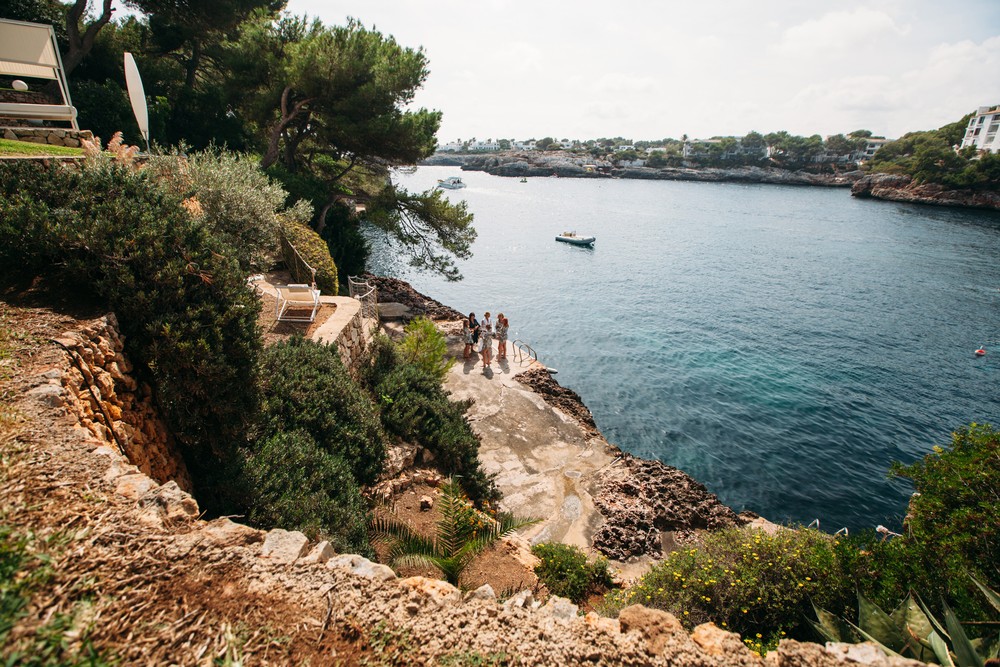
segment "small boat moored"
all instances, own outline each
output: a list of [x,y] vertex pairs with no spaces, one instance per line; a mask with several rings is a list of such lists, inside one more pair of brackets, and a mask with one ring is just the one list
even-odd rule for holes
[[466,185],[461,178],[452,176],[445,179],[439,179],[438,182],[437,187],[445,189],[458,189],[465,188]]
[[986,355],[986,351],[985,346],[981,346],[973,353],[978,357],[984,356]]
[[555,240],[581,246],[592,246],[597,238],[593,236],[586,236],[578,235],[574,230],[573,232],[567,231],[555,237]]

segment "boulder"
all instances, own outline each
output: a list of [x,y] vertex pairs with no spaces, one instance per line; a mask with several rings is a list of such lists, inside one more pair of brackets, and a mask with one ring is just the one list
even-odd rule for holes
[[400,584],[410,589],[420,597],[432,602],[439,607],[449,603],[457,603],[461,601],[461,593],[458,588],[442,580],[419,576],[415,576],[400,580]]
[[346,554],[333,557],[325,563],[327,568],[334,569],[344,569],[358,576],[384,581],[397,578],[394,571],[385,565],[375,563],[361,556],[353,554]]
[[150,491],[158,486],[156,482],[147,476],[141,473],[131,473],[118,476],[116,486],[116,493],[129,499],[136,501],[143,497]]
[[328,541],[320,541],[306,556],[300,558],[299,563],[308,564],[320,564],[325,563],[335,556],[336,552]]
[[281,529],[273,529],[267,533],[260,556],[281,563],[292,563],[306,554],[308,549],[309,541],[305,535],[298,531],[288,531]]

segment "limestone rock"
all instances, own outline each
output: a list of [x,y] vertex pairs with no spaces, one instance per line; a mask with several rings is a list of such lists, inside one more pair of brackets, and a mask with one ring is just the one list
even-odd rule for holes
[[400,584],[411,589],[421,597],[434,603],[438,606],[442,606],[448,603],[457,603],[461,601],[461,593],[456,587],[444,581],[420,576],[415,576],[400,580]]
[[321,541],[305,556],[297,562],[307,564],[320,564],[325,563],[335,556],[336,552],[328,541]]
[[158,486],[158,484],[147,476],[141,473],[132,473],[123,475],[118,477],[116,487],[116,493],[125,497],[131,500],[138,500],[143,497],[146,493]]
[[577,618],[579,607],[568,599],[554,595],[553,594],[539,610],[539,613],[566,620]]
[[531,609],[534,602],[534,596],[530,590],[523,590],[507,599],[502,605],[506,608],[518,608]]
[[887,655],[875,644],[871,642],[865,642],[856,644],[828,642],[826,646],[826,652],[846,662],[848,661],[872,667],[903,667],[920,665],[924,663],[897,657],[891,657]]
[[361,556],[353,554],[346,554],[333,557],[325,563],[327,568],[334,569],[345,569],[358,576],[384,581],[397,578],[392,569],[385,565],[375,563]]
[[147,495],[142,500],[143,506],[156,508],[163,514],[166,519],[173,521],[185,521],[198,517],[200,511],[197,503],[191,495],[180,489],[176,482],[170,481]]
[[496,601],[496,596],[494,590],[489,584],[483,584],[482,586],[466,594],[464,599],[466,602],[474,600],[479,600]]
[[744,645],[740,636],[721,629],[713,623],[705,623],[696,627],[691,634],[691,638],[706,654],[726,659],[727,664],[738,665],[756,666],[762,664],[762,659],[758,654],[751,651]]
[[205,539],[219,546],[228,547],[247,546],[263,541],[265,533],[261,531],[239,523],[234,522],[227,518],[221,518],[205,523],[200,532]]
[[637,632],[641,634],[646,642],[647,650],[654,655],[661,655],[668,646],[676,643],[685,644],[692,642],[680,622],[672,614],[656,609],[648,608],[642,605],[634,605],[621,610],[619,618],[621,633]]
[[434,502],[430,496],[424,495],[419,498],[419,508],[422,512],[431,510],[433,506]]
[[62,407],[66,402],[66,391],[61,385],[45,384],[28,391],[28,395],[36,398],[46,405],[53,408]]
[[305,555],[308,549],[309,541],[305,535],[298,531],[288,531],[281,529],[273,529],[267,533],[262,549],[261,556],[282,563],[291,563]]

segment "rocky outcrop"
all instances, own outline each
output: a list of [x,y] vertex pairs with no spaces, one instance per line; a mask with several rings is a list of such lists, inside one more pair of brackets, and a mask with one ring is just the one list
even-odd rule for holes
[[630,166],[590,156],[556,151],[552,152],[509,152],[484,155],[457,155],[435,154],[420,164],[431,166],[459,166],[466,171],[484,171],[493,175],[515,177],[540,177],[613,178],[715,182],[728,182],[847,187],[860,179],[863,175],[859,170],[830,174],[820,174],[804,171],[793,171],[773,167],[737,166],[727,168],[690,166],[656,168],[641,166]]
[[1000,192],[978,191],[963,189],[949,189],[941,185],[929,183],[923,184],[914,183],[910,176],[877,173],[865,176],[852,186],[851,193],[853,197],[882,199],[900,202],[947,206],[953,206],[1000,210]]
[[620,460],[601,474],[595,503],[606,521],[594,537],[594,547],[613,560],[623,561],[645,555],[662,556],[664,540],[685,541],[693,537],[693,531],[743,525],[749,520],[745,517],[738,515],[701,484],[682,471],[657,461],[642,459],[624,453]]
[[400,303],[408,307],[410,316],[423,316],[433,320],[460,320],[465,316],[457,311],[417,292],[407,282],[393,278],[364,274],[364,279],[376,287],[379,301],[384,302]]
[[49,405],[63,407],[77,417],[81,425],[103,442],[113,447],[122,454],[145,475],[161,484],[173,481],[182,489],[191,491],[192,483],[184,462],[154,404],[151,388],[146,384],[137,382],[131,374],[132,364],[124,354],[124,337],[119,334],[117,320],[112,313],[93,320],[82,322],[80,327],[66,332],[55,340],[68,356],[70,364],[67,369],[53,369],[48,372],[48,382],[33,391],[47,393]]
[[541,396],[546,402],[572,417],[581,425],[590,437],[599,436],[600,434],[590,410],[585,405],[579,395],[572,390],[562,386],[555,380],[547,369],[539,367],[533,367],[515,376],[514,379],[528,387]]

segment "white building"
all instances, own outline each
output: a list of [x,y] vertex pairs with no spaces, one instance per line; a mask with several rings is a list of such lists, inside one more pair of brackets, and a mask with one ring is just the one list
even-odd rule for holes
[[468,151],[473,152],[493,152],[501,150],[499,143],[492,140],[482,141],[478,141],[469,142]]
[[961,148],[974,147],[978,150],[993,153],[1000,153],[1000,109],[1000,105],[980,107],[969,123],[966,132],[961,144]]
[[461,152],[463,149],[463,144],[460,140],[456,142],[450,142],[446,144],[438,146],[437,150],[440,152]]

